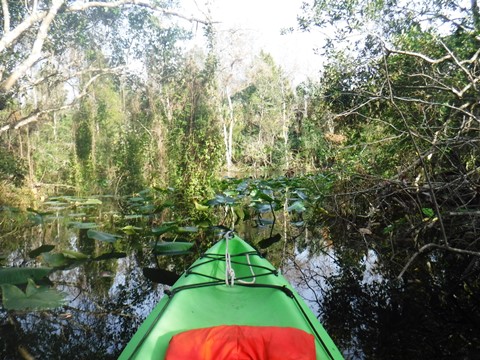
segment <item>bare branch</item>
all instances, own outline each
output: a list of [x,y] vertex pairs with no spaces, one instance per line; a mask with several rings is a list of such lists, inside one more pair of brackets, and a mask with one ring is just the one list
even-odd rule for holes
[[472,75],[461,63],[453,53],[447,46],[444,42],[440,40],[440,42],[445,49],[449,54],[451,57],[455,62],[463,71],[473,84],[475,81]]
[[472,57],[472,58],[468,60],[464,60],[460,62],[462,65],[466,63],[471,64],[475,62],[476,60],[477,62],[477,60],[480,55],[480,48]]
[[381,41],[386,52],[389,53],[405,55],[416,57],[421,59],[433,65],[438,64],[447,60],[451,59],[451,54],[446,55],[441,58],[437,59],[434,59],[420,53],[407,51],[392,49],[388,47],[384,40],[380,37],[376,35],[375,35],[377,39]]
[[457,248],[452,247],[447,245],[441,245],[433,243],[429,243],[421,247],[408,261],[403,268],[399,274],[397,278],[401,280],[404,274],[419,255],[420,255],[435,248],[444,250],[461,254],[467,255],[480,256],[480,252],[473,251]]

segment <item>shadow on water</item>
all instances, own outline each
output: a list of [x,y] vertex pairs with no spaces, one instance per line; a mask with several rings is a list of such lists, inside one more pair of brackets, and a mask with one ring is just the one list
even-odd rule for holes
[[[232,181],[215,198],[194,205],[202,215],[178,219],[173,216],[175,203],[161,197],[170,191],[164,190],[153,196],[146,193],[126,199],[98,198],[82,199],[62,197],[51,199],[39,210],[24,213],[5,208],[0,212],[0,259],[2,267],[52,267],[47,284],[64,294],[65,302],[61,307],[33,311],[0,309],[0,354],[2,359],[67,357],[71,359],[115,359],[141,323],[163,295],[164,286],[149,281],[141,271],[145,268],[160,268],[179,274],[203,251],[217,239],[209,230],[214,223],[232,227],[280,269],[316,313],[347,359],[376,359],[433,358],[478,359],[480,352],[479,277],[475,261],[452,253],[432,252],[401,280],[397,279],[399,266],[379,244],[365,242],[365,234],[347,232],[350,224],[326,214],[326,210],[317,206],[316,198],[298,183],[280,179],[276,182]],[[466,262],[472,262],[470,274],[465,272]],[[25,285],[18,285],[20,290],[25,291]],[[53,245],[53,250],[41,246]]]

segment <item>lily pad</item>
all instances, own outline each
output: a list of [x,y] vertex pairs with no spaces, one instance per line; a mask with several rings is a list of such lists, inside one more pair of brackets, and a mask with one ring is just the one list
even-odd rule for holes
[[92,239],[112,243],[118,240],[122,236],[107,233],[91,229],[90,228],[87,232],[87,236]]
[[192,248],[194,244],[189,242],[163,242],[154,244],[153,248],[156,255],[177,255],[190,253]]
[[258,242],[258,246],[262,249],[265,249],[276,243],[281,240],[281,235],[278,233],[271,237],[264,239]]
[[94,261],[107,260],[114,259],[118,259],[127,257],[127,254],[123,252],[113,252],[109,253],[105,253],[93,258]]
[[89,258],[89,256],[80,252],[78,252],[70,250],[65,250],[61,252],[67,259],[80,260],[85,260]]
[[34,258],[38,256],[43,253],[49,252],[55,248],[55,245],[54,245],[44,244],[46,245],[41,245],[41,246],[29,252],[29,254],[28,254],[30,258]]
[[137,233],[137,232],[143,230],[141,229],[143,228],[134,226],[130,225],[128,225],[120,229],[126,234],[129,235],[133,235]]
[[49,267],[39,267],[35,268],[29,267],[13,267],[9,268],[4,268],[0,269],[0,285],[9,284],[22,284],[27,283],[28,279],[38,280],[42,278],[47,276],[53,269]]
[[41,261],[51,267],[56,268],[60,268],[66,266],[70,262],[72,261],[68,259],[61,253],[42,253],[41,256]]
[[8,310],[36,310],[56,308],[62,306],[65,302],[65,294],[57,290],[49,288],[48,286],[39,286],[31,279],[29,278],[25,294],[21,289],[14,285],[8,284],[1,285],[2,293],[3,307]]
[[77,229],[90,229],[98,227],[96,223],[88,222],[70,222],[68,225],[69,227]]

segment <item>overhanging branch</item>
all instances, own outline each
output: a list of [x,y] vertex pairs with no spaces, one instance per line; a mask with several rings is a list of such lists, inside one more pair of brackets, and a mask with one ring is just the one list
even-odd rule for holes
[[[6,50],[11,49],[18,40],[26,36],[27,32],[39,24],[37,33],[34,36],[33,45],[31,45],[31,49],[26,51],[28,55],[8,76],[4,81],[0,75],[0,89],[4,92],[10,91],[20,78],[22,78],[31,67],[41,59],[45,41],[47,39],[51,24],[58,14],[57,14],[65,4],[65,0],[53,0],[50,6],[45,10],[38,10],[35,5],[31,10],[27,11],[26,16],[15,28],[10,29],[10,18],[7,0],[2,0],[3,22],[3,35],[0,41],[0,54]],[[161,7],[151,0],[117,0],[115,1],[99,1],[81,2],[77,1],[67,6],[64,12],[81,12],[93,8],[119,8],[125,6],[139,6],[144,7],[164,16],[170,16],[180,18],[189,22],[194,22],[207,25],[214,23],[209,19],[203,19],[191,16],[186,16],[177,11],[166,9]]]
[[419,255],[425,253],[434,249],[439,249],[456,253],[467,255],[480,256],[480,252],[457,248],[446,245],[441,245],[433,243],[430,243],[423,246],[413,255],[411,257],[405,265],[399,274],[397,278],[402,279],[405,273]]
[[60,111],[69,109],[76,105],[79,100],[88,94],[88,90],[91,85],[100,77],[107,74],[118,74],[125,67],[115,67],[117,68],[101,69],[91,69],[88,71],[82,71],[75,74],[80,75],[89,72],[95,71],[99,72],[89,79],[83,88],[82,92],[75,97],[69,104],[66,104],[52,108],[43,109],[41,110],[37,109],[25,116],[12,123],[0,127],[0,134],[6,131],[11,130],[16,130],[20,128],[30,124],[38,121],[42,116]]

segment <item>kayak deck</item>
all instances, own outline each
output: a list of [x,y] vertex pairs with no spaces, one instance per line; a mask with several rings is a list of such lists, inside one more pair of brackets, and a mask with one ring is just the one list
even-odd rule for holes
[[223,239],[212,247],[187,270],[149,315],[121,354],[120,359],[163,359],[172,336],[188,330],[226,325],[293,327],[314,335],[317,359],[344,359],[335,345],[315,316],[282,275],[253,248],[240,238],[234,235],[231,239]]

